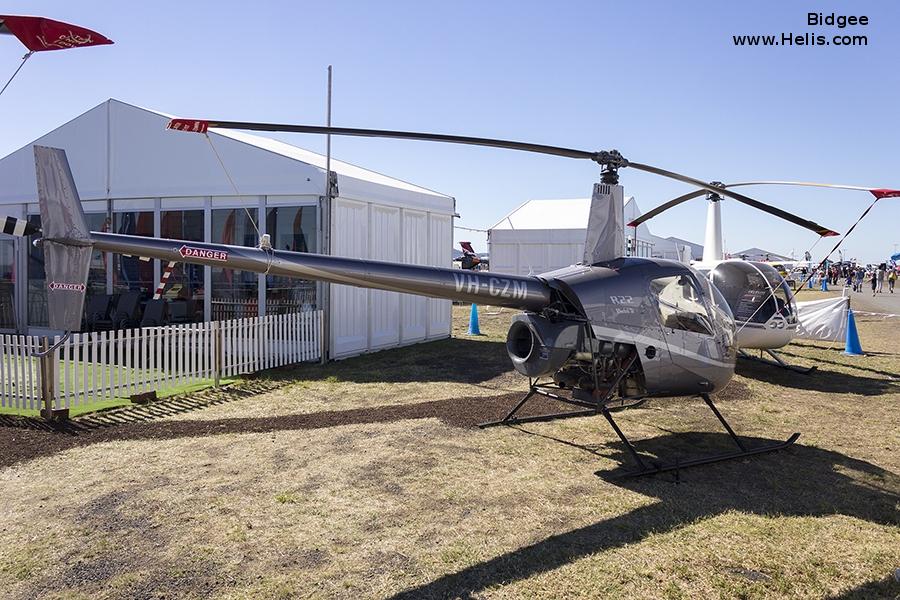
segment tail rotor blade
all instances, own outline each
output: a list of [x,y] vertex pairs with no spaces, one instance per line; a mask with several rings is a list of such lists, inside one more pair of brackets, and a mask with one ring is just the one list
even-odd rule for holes
[[33,224],[26,220],[7,216],[8,217],[0,217],[0,223],[3,223],[0,227],[0,233],[20,237],[31,236],[41,232],[41,230]]

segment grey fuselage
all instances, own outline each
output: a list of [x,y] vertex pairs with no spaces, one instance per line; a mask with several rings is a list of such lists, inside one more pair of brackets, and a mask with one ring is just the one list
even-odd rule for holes
[[[733,320],[716,307],[708,283],[689,267],[673,261],[625,258],[590,266],[578,265],[534,276],[520,276],[449,268],[421,266],[294,252],[96,232],[89,233],[95,250],[173,261],[199,264],[470,302],[516,308],[527,312],[518,316],[534,335],[536,347],[528,365],[513,363],[519,371],[530,376],[551,375],[559,369],[583,369],[591,354],[606,353],[616,361],[614,354],[637,353],[634,394],[658,396],[686,395],[714,391],[727,384],[734,372]],[[667,326],[661,318],[659,299],[650,282],[676,278],[695,291],[694,306],[702,306],[705,314],[695,318],[705,322],[708,334]],[[583,333],[587,324],[591,334]]]
[[[643,373],[646,395],[657,396],[689,395],[721,389],[732,377],[735,363],[734,324],[729,311],[722,301],[716,303],[713,290],[697,272],[679,262],[657,259],[621,258],[592,265],[577,265],[539,275],[543,279],[578,306],[589,322],[594,337],[599,340],[634,345]],[[709,317],[709,334],[667,326],[661,317],[660,297],[651,287],[651,282],[674,277],[685,277],[693,287],[700,291],[699,298]]]

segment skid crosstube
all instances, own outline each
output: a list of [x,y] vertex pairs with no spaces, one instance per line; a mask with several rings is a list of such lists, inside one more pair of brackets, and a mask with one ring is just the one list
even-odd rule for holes
[[[513,425],[526,423],[551,421],[559,419],[597,415],[601,409],[594,403],[561,396],[548,391],[540,384],[532,383],[530,390],[502,419],[488,422],[481,423],[477,426],[481,429],[503,425]],[[535,395],[544,396],[563,403],[581,407],[582,410],[567,411],[524,417],[515,417],[516,413]]]
[[[549,391],[551,389],[555,390],[560,388],[546,384],[541,384],[536,380],[529,380],[529,392],[509,412],[503,419],[479,424],[480,429],[501,425],[512,425],[533,422],[549,421],[559,419],[595,415],[607,409],[607,405],[615,395],[620,383],[628,373],[637,360],[637,356],[634,352],[619,370],[603,396],[590,400],[582,400],[572,397],[565,397]],[[561,412],[527,417],[516,418],[515,415],[535,394],[550,398],[562,403],[580,407],[583,410]],[[596,374],[596,363],[594,363],[594,378],[598,388],[600,383]]]

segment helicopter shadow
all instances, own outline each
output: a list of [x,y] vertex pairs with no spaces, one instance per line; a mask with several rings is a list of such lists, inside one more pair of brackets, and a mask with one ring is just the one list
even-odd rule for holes
[[[394,598],[450,597],[471,598],[492,587],[521,580],[556,569],[586,556],[638,542],[650,535],[674,531],[698,521],[734,511],[766,516],[819,517],[840,514],[883,525],[900,525],[896,505],[900,498],[900,476],[871,463],[828,450],[799,445],[773,455],[685,470],[680,476],[686,485],[675,485],[671,477],[659,476],[634,479],[621,478],[631,467],[622,467],[600,474],[606,482],[660,500],[630,512],[552,536],[397,594]],[[724,448],[731,442],[726,433],[669,434],[633,442],[640,455],[670,456],[674,447],[686,455],[685,443],[690,442],[702,448]],[[621,442],[604,446],[607,458],[631,465],[629,456]],[[845,597],[864,597],[867,590],[880,590],[891,582],[874,582]],[[749,438],[750,446],[770,441]],[[586,446],[585,451],[597,455],[598,448]]]
[[[855,370],[867,372],[885,376],[891,378],[900,376],[897,372],[884,371],[856,364],[849,364],[818,357],[814,359],[816,363],[843,366],[847,366]],[[781,355],[798,358],[803,358],[801,355],[782,350]],[[887,353],[869,352],[868,355],[875,356],[893,356],[893,354]]]
[[[805,348],[832,351],[833,352],[840,352],[843,348],[843,342],[834,342],[830,344],[824,343],[816,343],[806,339],[799,340],[795,339],[791,341],[791,346],[796,346],[801,348]],[[900,356],[900,353],[881,351],[868,351],[867,349],[866,354],[876,356]],[[784,348],[778,350],[778,352],[785,352]]]
[[868,582],[835,595],[828,596],[826,600],[870,600],[874,598],[896,598],[900,597],[900,579],[895,578],[895,576],[889,576],[882,579]]
[[403,347],[390,349],[331,362],[326,365],[302,365],[275,369],[266,373],[266,378],[278,381],[290,381],[298,378],[315,380],[328,378],[355,383],[401,383],[446,382],[473,384],[481,383],[513,371],[503,342],[495,341],[450,338]]
[[[829,370],[821,367],[810,374],[802,374],[755,361],[741,360],[736,363],[735,373],[748,378],[788,388],[819,391],[829,393],[852,393],[867,396],[876,396],[900,391],[897,382],[881,377],[867,377]],[[875,372],[881,374],[880,370]],[[821,363],[826,361],[816,361]]]

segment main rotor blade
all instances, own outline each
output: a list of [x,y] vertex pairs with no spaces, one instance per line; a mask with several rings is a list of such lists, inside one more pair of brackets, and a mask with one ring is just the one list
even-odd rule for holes
[[733,191],[682,175],[639,163],[629,162],[629,166],[642,170],[692,184],[706,191],[727,196],[753,207],[815,232],[821,236],[826,237],[839,235],[838,233],[825,227],[782,210]]
[[726,188],[741,186],[758,185],[774,185],[797,186],[817,187],[839,189],[866,191],[872,194],[878,199],[890,197],[900,197],[900,190],[881,188],[875,188],[863,186],[856,186],[841,184],[818,183],[814,182],[784,181],[773,180],[771,181],[757,181],[741,182],[726,184]]
[[678,197],[663,204],[640,216],[627,224],[628,227],[636,227],[652,218],[673,207],[686,201],[698,197],[708,192],[705,190],[697,190]]
[[[768,180],[764,181],[753,181],[729,183],[724,185],[725,189],[739,186],[768,185],[801,186],[852,190],[869,192],[878,199],[893,197],[900,197],[900,190],[841,184],[776,180]],[[704,194],[707,190],[698,190],[681,196],[661,205],[630,222],[628,226],[635,227],[665,211],[681,203]]]
[[431,133],[307,125],[298,125],[186,119],[172,119],[167,128],[205,133],[207,128],[214,128],[265,131],[339,135],[346,136],[390,138],[441,142],[492,147],[516,150],[560,156],[570,158],[594,160],[598,157],[597,153],[580,150],[532,143],[484,138]]
[[430,141],[493,147],[553,155],[571,158],[592,160],[615,169],[628,166],[665,177],[690,184],[716,194],[723,194],[817,232],[821,235],[838,235],[833,231],[770,206],[738,193],[729,191],[694,178],[652,166],[627,161],[616,151],[599,151],[593,152],[568,148],[514,141],[430,133],[306,125],[302,125],[187,119],[172,119],[166,127],[170,129],[201,133],[206,133],[210,127],[215,128],[283,132],[325,134],[364,137],[374,137]]

